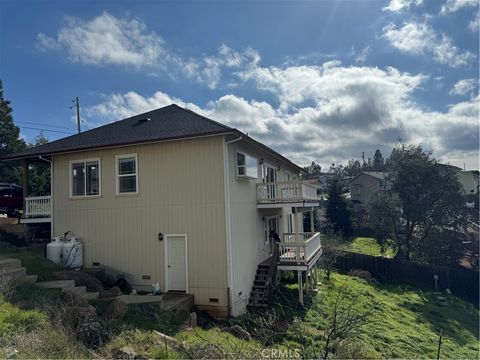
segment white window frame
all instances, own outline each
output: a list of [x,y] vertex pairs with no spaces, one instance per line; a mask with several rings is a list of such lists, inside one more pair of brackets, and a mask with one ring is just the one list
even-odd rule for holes
[[[116,196],[121,196],[138,195],[139,193],[138,183],[139,171],[138,156],[135,152],[135,154],[133,154],[115,155],[115,170],[116,192]],[[119,185],[119,177],[126,176],[132,176],[135,175],[136,183],[136,191],[134,192],[120,192]],[[135,174],[128,174],[120,175],[119,172],[119,160],[125,158],[134,158],[135,160]]]
[[[101,173],[101,158],[91,158],[87,159],[69,160],[69,194],[71,199],[94,198],[101,197],[102,192],[101,190],[102,186],[101,185],[102,180]],[[85,171],[84,188],[84,195],[73,195],[73,171],[72,164],[84,163],[86,170],[86,163],[90,162],[94,162],[98,162],[98,183],[99,193],[94,195],[86,195],[86,187],[87,183],[86,178],[86,173]]]
[[[236,175],[237,179],[258,179],[259,167],[259,161],[257,157],[251,155],[246,152],[240,150],[236,150],[235,155],[235,161]],[[247,165],[247,157],[251,158],[256,160],[256,176],[254,177],[246,174],[244,175],[240,175],[239,172],[238,158],[238,154],[241,154],[245,156],[245,171],[246,173]]]

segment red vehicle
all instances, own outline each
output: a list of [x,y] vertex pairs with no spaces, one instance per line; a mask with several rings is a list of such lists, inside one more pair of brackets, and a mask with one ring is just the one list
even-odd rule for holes
[[19,214],[19,210],[23,208],[23,187],[14,184],[6,183],[0,183],[0,214],[2,213],[7,214],[8,217],[15,217]]

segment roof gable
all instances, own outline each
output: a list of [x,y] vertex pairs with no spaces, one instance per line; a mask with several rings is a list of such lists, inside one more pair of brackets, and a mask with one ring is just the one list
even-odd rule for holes
[[137,144],[157,141],[195,137],[232,132],[233,129],[188,110],[173,104],[168,106],[118,121],[93,129],[26,150],[6,157],[8,159],[24,158],[39,155],[45,155],[90,149],[131,144]]

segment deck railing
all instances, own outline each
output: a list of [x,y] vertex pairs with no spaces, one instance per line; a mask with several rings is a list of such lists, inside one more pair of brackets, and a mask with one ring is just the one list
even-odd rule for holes
[[24,214],[26,218],[40,217],[44,217],[48,218],[51,217],[51,211],[52,213],[51,204],[51,196],[40,196],[36,197],[25,197],[25,212]]
[[286,182],[260,183],[257,184],[257,203],[271,203],[292,202],[296,202],[308,200],[318,200],[317,192],[317,188],[307,183],[300,181],[290,181]]
[[320,238],[320,233],[298,233],[298,237],[295,233],[284,233],[282,241],[279,244],[279,261],[282,263],[299,263],[306,264],[321,248]]

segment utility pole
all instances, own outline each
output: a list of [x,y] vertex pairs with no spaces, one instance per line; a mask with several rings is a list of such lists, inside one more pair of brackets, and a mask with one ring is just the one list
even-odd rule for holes
[[79,100],[78,96],[73,100],[71,101],[76,105],[71,106],[70,109],[73,109],[71,108],[76,107],[77,121],[77,129],[79,134],[81,132],[80,123],[80,113]]

